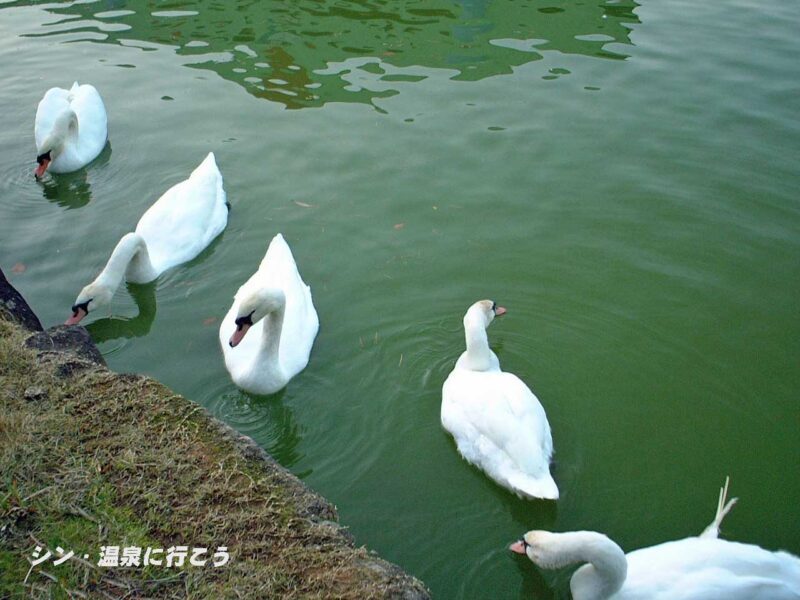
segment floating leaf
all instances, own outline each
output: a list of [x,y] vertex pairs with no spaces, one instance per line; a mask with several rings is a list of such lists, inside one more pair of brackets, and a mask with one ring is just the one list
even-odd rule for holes
[[404,228],[405,227],[405,223],[398,223],[393,226],[395,230],[399,230]]
[[204,326],[208,326],[212,325],[217,322],[218,318],[216,317],[209,317],[203,320],[203,324]]
[[300,201],[295,200],[294,203],[298,206],[305,208],[313,208],[313,205]]
[[18,262],[12,267],[11,271],[16,274],[20,274],[25,272],[27,268],[25,264]]

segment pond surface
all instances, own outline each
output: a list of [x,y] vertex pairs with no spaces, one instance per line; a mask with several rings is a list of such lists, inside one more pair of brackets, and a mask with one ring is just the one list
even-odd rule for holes
[[[402,2],[397,0],[141,2],[112,0],[71,3],[0,2],[0,146],[0,256],[2,267],[47,325],[63,322],[78,291],[96,275],[116,242],[163,191],[184,177],[213,149],[233,208],[226,232],[196,260],[167,272],[153,284],[120,288],[109,312],[86,320],[111,368],[153,375],[254,439],[337,507],[357,540],[424,580],[439,599],[564,598],[571,571],[542,573],[506,548],[527,529],[599,529],[628,550],[699,533],[713,518],[718,488],[729,473],[739,503],[725,522],[723,537],[800,553],[800,410],[800,171],[799,8],[792,3],[655,1],[489,0]],[[563,495],[557,503],[521,501],[463,461],[439,423],[441,385],[464,346],[461,318],[470,303],[490,297],[509,310],[488,332],[503,367],[527,381],[547,410],[556,450],[553,472]],[[225,372],[216,332],[238,286],[252,274],[276,232],[283,232],[314,295],[322,326],[308,368],[275,397],[254,397],[237,390]],[[110,146],[87,169],[34,182],[33,116],[44,90],[76,80],[97,86],[109,110]]]

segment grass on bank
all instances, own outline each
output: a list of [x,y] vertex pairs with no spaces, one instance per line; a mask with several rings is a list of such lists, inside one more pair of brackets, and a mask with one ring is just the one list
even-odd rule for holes
[[[366,551],[345,545],[335,524],[312,521],[298,514],[298,488],[285,485],[285,474],[261,461],[246,457],[231,439],[224,437],[202,409],[147,377],[114,374],[103,368],[86,368],[66,378],[58,377],[56,367],[24,347],[25,331],[0,319],[0,598],[282,598],[357,599],[386,597],[385,576],[378,574]],[[104,568],[96,566],[101,545],[159,547],[178,545],[209,548],[209,556],[220,546],[227,546],[231,559],[224,567],[148,568]],[[31,570],[32,553],[37,545],[52,551],[58,546],[77,556],[56,567],[50,559]]]

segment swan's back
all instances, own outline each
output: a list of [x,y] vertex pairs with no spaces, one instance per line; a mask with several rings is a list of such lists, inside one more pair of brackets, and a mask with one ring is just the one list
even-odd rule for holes
[[144,214],[137,225],[136,230],[145,240],[153,267],[159,274],[170,267],[192,260],[223,231],[227,223],[228,211],[222,176],[216,164],[214,154],[210,152],[202,163],[193,171],[189,178],[175,185],[165,192]]
[[476,371],[455,368],[443,385],[441,414],[442,424],[453,436],[460,452],[467,461],[480,467],[496,482],[523,497],[558,499],[558,489],[548,469],[553,450],[551,430],[543,407],[525,383],[511,373],[495,371]]
[[800,559],[784,552],[771,552],[754,545],[715,539],[693,537],[638,550],[625,555],[628,561],[628,576],[622,589],[614,596],[615,600],[750,600],[800,600]]
[[279,351],[279,360],[287,375],[292,377],[304,369],[307,364],[313,343],[319,327],[318,315],[313,304],[310,287],[302,280],[292,253],[281,233],[273,238],[254,278],[259,286],[277,287],[283,290],[286,298],[286,304]]
[[76,81],[70,90],[54,87],[47,91],[37,107],[34,136],[38,149],[53,129],[56,118],[65,111],[70,109],[75,112],[78,122],[78,141],[70,141],[65,147],[63,154],[54,159],[49,169],[54,172],[66,172],[78,169],[87,164],[101,152],[107,142],[107,116],[105,106],[96,88],[89,84],[79,85]]

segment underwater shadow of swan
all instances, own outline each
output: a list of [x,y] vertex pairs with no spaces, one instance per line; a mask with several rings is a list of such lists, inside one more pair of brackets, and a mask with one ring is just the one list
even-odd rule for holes
[[[156,301],[156,289],[165,276],[163,274],[154,280],[145,284],[137,284],[125,281],[125,286],[139,309],[139,314],[134,318],[112,316],[95,320],[85,326],[96,343],[100,343],[120,338],[130,339],[136,337],[141,337],[148,334],[155,319],[157,306]],[[197,256],[193,259],[176,267],[182,269],[202,264],[212,255],[224,236],[224,230]],[[182,284],[187,285],[191,281],[187,281]],[[174,271],[170,268],[168,272]]]
[[[238,431],[252,438],[283,466],[291,469],[304,455],[297,449],[304,435],[304,428],[297,423],[292,409],[284,403],[286,387],[272,395],[256,395],[240,390],[223,393],[212,410],[213,414]],[[310,475],[309,471],[294,474],[301,478]]]
[[139,314],[133,318],[123,317],[108,317],[99,319],[90,323],[86,327],[95,343],[100,343],[120,338],[128,338],[141,337],[148,334],[155,319],[157,306],[156,301],[156,281],[145,284],[137,284],[126,282],[127,289],[137,306]]
[[108,164],[112,152],[110,142],[107,142],[99,156],[89,165],[74,172],[61,174],[53,173],[48,177],[41,180],[37,179],[37,183],[42,189],[43,196],[49,201],[69,210],[80,208],[88,204],[92,198],[91,186],[88,180],[88,169]]
[[[562,597],[556,595],[556,588],[561,586],[557,584],[552,584],[555,588],[547,581],[539,569],[529,569],[530,565],[524,563],[522,559],[527,560],[527,557],[521,557],[508,550],[509,559],[515,563],[520,573],[522,579],[519,597],[524,598],[535,598],[545,600],[555,599],[557,597]],[[509,540],[510,543],[515,540]]]

